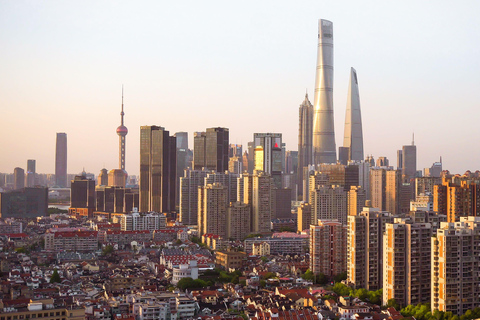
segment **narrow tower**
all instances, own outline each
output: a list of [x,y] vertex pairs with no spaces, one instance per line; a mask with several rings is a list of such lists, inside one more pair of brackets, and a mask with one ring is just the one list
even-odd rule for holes
[[343,146],[348,149],[348,160],[356,160],[360,161],[364,159],[362,126],[361,113],[359,94],[357,74],[355,69],[351,68],[350,78],[347,101],[346,114],[345,118],[344,139]]
[[124,171],[126,172],[125,169],[125,165],[126,143],[126,136],[128,133],[128,129],[124,125],[124,114],[123,93],[123,85],[122,87],[122,99],[121,114],[120,112],[121,118],[121,124],[116,130],[117,133],[119,137],[119,168]]
[[313,106],[310,102],[308,98],[308,94],[306,92],[305,98],[303,102],[299,108],[299,124],[298,147],[298,158],[297,181],[299,193],[303,195],[303,169],[307,166],[312,163],[312,156],[313,114]]
[[319,20],[318,43],[317,62],[316,77],[314,99],[313,141],[313,164],[326,163],[336,163],[336,149],[334,129],[333,94],[333,26],[332,22],[322,19]]

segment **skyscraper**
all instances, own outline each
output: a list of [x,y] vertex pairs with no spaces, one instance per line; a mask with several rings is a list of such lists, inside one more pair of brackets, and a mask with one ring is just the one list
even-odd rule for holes
[[407,180],[415,178],[416,171],[417,167],[416,162],[416,147],[414,143],[414,140],[412,138],[412,145],[406,145],[402,147],[402,175],[405,180]]
[[229,159],[228,155],[229,151],[229,129],[217,127],[218,128],[207,128],[206,132],[198,132],[194,133],[194,170],[202,170],[202,168],[223,172],[228,170],[228,163]]
[[16,190],[21,189],[25,187],[25,178],[24,169],[17,167],[14,170],[14,190]]
[[272,176],[274,184],[276,188],[282,188],[282,183],[281,177],[282,171],[282,151],[281,147],[282,143],[282,133],[254,133],[254,139],[255,149],[254,154],[255,170],[260,170]]
[[298,158],[297,181],[298,189],[300,194],[303,194],[303,168],[307,166],[312,163],[312,148],[313,126],[313,106],[308,99],[308,94],[306,94],[305,99],[299,108],[299,124],[298,147]]
[[355,69],[351,68],[349,87],[348,92],[346,113],[345,120],[344,139],[343,146],[348,148],[348,160],[356,160],[360,161],[364,159],[363,144],[363,136],[360,103],[357,74]]
[[57,133],[56,140],[56,151],[55,172],[56,186],[64,188],[67,187],[67,137],[66,133]]
[[312,139],[313,149],[313,158],[314,164],[325,163],[336,163],[336,149],[334,127],[333,94],[333,26],[332,22],[323,19],[319,20],[318,42],[317,63],[314,100],[313,141]]
[[28,159],[30,160],[27,160],[27,174],[26,178],[27,182],[27,187],[31,187],[35,186],[36,182],[36,160],[32,159]]
[[215,183],[213,184],[209,184],[205,186],[198,187],[198,234],[201,236],[208,233],[218,235],[225,239],[227,232],[227,223],[228,188],[219,183]]
[[176,137],[169,136],[169,132],[162,127],[156,126],[141,126],[140,136],[140,212],[152,211],[165,213],[175,210],[176,173]]

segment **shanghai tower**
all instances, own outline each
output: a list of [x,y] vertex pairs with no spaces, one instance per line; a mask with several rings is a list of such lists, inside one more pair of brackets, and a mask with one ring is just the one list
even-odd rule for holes
[[312,142],[313,148],[313,164],[326,163],[336,163],[336,149],[334,129],[333,94],[333,25],[331,21],[319,19],[318,42],[317,63],[314,100],[313,140]]
[[348,93],[345,121],[344,138],[343,146],[348,148],[348,160],[358,160],[360,161],[364,159],[363,144],[363,139],[362,124],[360,103],[357,74],[355,69],[351,68],[350,79]]

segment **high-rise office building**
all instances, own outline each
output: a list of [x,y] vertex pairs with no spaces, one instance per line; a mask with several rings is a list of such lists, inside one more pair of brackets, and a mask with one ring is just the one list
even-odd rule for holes
[[282,133],[254,133],[254,141],[255,147],[254,154],[255,170],[263,171],[264,172],[272,177],[275,188],[282,188],[282,181],[281,177],[282,173]]
[[89,179],[84,175],[80,175],[75,177],[75,179],[71,183],[71,187],[70,191],[71,197],[71,208],[96,208],[95,191],[95,180]]
[[327,276],[334,276],[346,272],[346,244],[347,230],[346,226],[336,220],[318,220],[318,223],[310,226],[310,265],[309,269],[316,275],[322,273]]
[[229,159],[228,155],[229,149],[229,129],[217,127],[218,128],[207,128],[206,132],[198,132],[194,133],[194,170],[201,170],[204,168],[208,170],[214,170],[218,172],[223,172],[228,170],[228,163]]
[[176,148],[179,149],[188,149],[188,132],[178,132],[173,135],[176,137]]
[[372,206],[381,210],[391,212],[392,214],[407,213],[409,209],[411,197],[411,186],[408,182],[403,184],[400,171],[392,169],[391,167],[383,168],[376,167],[371,169],[370,174],[370,195],[372,202]]
[[416,174],[417,168],[417,162],[416,147],[414,143],[414,140],[412,140],[412,145],[406,145],[402,147],[402,175],[405,181],[406,180],[414,179]]
[[397,170],[402,170],[403,162],[403,150],[397,150]]
[[21,189],[25,187],[25,176],[24,169],[17,167],[14,170],[14,190],[16,190]]
[[33,188],[23,188],[0,193],[0,216],[2,219],[9,218],[34,218],[47,215],[48,203],[48,188],[44,187],[35,187]]
[[383,235],[386,223],[393,222],[393,216],[389,213],[376,208],[364,207],[361,213],[348,216],[347,258],[347,280],[353,284],[357,288],[364,288],[371,291],[375,291],[383,288]]
[[252,174],[254,169],[254,152],[255,146],[253,141],[249,142],[248,141],[247,148],[248,150],[247,155],[247,159],[248,165],[244,167],[249,174]]
[[332,22],[322,19],[319,20],[318,41],[317,63],[315,87],[314,98],[314,112],[312,145],[313,149],[313,160],[314,164],[325,163],[336,163],[336,151],[334,125],[333,94],[333,26]]
[[[184,176],[184,172],[189,166],[189,159],[188,152],[189,154],[188,145],[188,132],[178,132],[174,134],[176,141],[176,171],[177,187],[180,186],[180,178]],[[178,205],[180,200],[180,190],[177,188],[176,193],[176,205]]]
[[431,237],[431,253],[432,257],[431,261],[431,303],[432,311],[437,310],[445,312],[451,312],[455,315],[460,316],[464,314],[468,311],[480,307],[480,277],[478,276],[480,272],[480,217],[461,217],[460,222],[452,223],[441,222],[441,228],[437,230],[436,237]]
[[[308,98],[308,94],[306,94],[303,102],[299,108],[299,124],[298,147],[298,158],[297,181],[298,186],[303,186],[303,168],[307,166],[312,163],[312,149],[313,127],[313,106],[310,102]],[[303,188],[299,187],[299,193],[303,195]]]
[[357,75],[355,68],[351,68],[346,111],[343,148],[348,148],[348,160],[355,160],[359,161],[364,160],[363,143],[363,133],[362,126],[360,102]]
[[431,280],[431,246],[432,226],[428,223],[415,223],[409,218],[395,218],[393,223],[386,223],[383,245],[383,304],[386,304],[390,299],[394,299],[402,307],[430,302],[431,292],[430,288]]
[[228,188],[219,183],[212,184],[208,184],[205,186],[198,187],[198,234],[201,236],[205,234],[212,234],[220,236],[224,239],[227,235],[227,206]]
[[32,159],[28,159],[30,160],[27,160],[27,173],[26,177],[27,187],[34,187],[36,184],[36,160]]
[[68,186],[67,179],[67,137],[66,133],[57,133],[56,138],[56,153],[55,168],[55,172],[56,186],[64,188]]
[[176,137],[169,136],[169,132],[162,127],[156,126],[142,126],[140,134],[140,209],[141,212],[153,211],[163,213],[175,211],[176,170]]

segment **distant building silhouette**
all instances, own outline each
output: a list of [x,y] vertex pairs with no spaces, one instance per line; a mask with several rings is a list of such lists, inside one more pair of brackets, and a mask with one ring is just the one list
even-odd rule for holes
[[27,170],[26,181],[27,187],[34,187],[36,184],[36,160],[32,159],[28,159],[30,160],[27,160]]
[[25,187],[25,176],[24,169],[17,167],[14,170],[14,190],[16,190],[21,189]]
[[56,153],[55,168],[55,172],[56,186],[64,188],[68,187],[67,178],[67,137],[66,133],[57,133],[56,138]]

